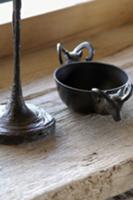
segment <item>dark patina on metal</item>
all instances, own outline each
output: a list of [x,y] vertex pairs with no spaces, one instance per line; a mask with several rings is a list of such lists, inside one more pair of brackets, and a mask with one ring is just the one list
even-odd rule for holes
[[55,124],[55,120],[47,113],[44,110],[37,107],[31,104],[30,105],[26,104],[23,97],[21,84],[20,73],[20,20],[21,0],[13,0],[13,26],[14,54],[14,76],[12,89],[11,98],[8,104],[4,106],[0,106],[0,143],[3,144],[18,144],[24,142],[31,141],[37,139],[46,135],[54,132]]
[[[132,84],[127,74],[121,69],[113,65],[108,64],[99,62],[94,62],[92,61],[94,54],[94,49],[89,42],[83,42],[77,46],[74,50],[70,52],[64,48],[62,44],[57,44],[57,49],[59,61],[62,66],[55,71],[54,76],[59,94],[64,103],[71,109],[77,112],[87,114],[92,113],[96,113],[104,115],[108,114],[112,115],[113,119],[117,121],[121,120],[120,114],[121,108],[124,102],[129,99],[132,94]],[[86,61],[81,61],[82,56],[84,52],[84,48],[88,50],[89,56],[84,60]],[[65,60],[66,64],[62,64]]]

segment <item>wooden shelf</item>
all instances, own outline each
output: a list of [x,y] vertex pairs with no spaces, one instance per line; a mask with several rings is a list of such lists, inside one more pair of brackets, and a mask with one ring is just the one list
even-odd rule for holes
[[[70,50],[79,43],[86,40],[92,42],[96,51],[95,60],[114,64],[124,69],[130,76],[133,81],[133,29],[132,0],[97,0],[93,1],[85,0],[83,4],[75,6],[69,6],[65,9],[43,14],[23,20],[22,25],[22,44],[23,48],[22,55],[22,72],[23,88],[25,99],[28,103],[33,103],[43,108],[55,117],[56,121],[56,133],[40,141],[16,146],[8,146],[0,145],[0,173],[1,177],[0,198],[2,200],[81,200],[103,200],[119,194],[133,188],[133,96],[129,101],[125,103],[122,112],[122,120],[119,122],[114,122],[111,116],[90,115],[84,116],[71,112],[62,102],[59,97],[56,88],[52,75],[53,71],[59,66],[55,47],[57,42],[63,42],[66,48]],[[0,55],[0,103],[5,104],[9,98],[10,93],[9,88],[11,84],[12,70],[12,59],[11,55],[12,49],[11,23],[0,25],[1,32]]]
[[[58,65],[54,46],[50,48],[32,52],[28,54],[23,54],[22,75],[24,83],[24,94],[26,100],[42,107],[56,118],[56,133],[52,136],[40,141],[35,142],[18,146],[0,146],[0,168],[1,180],[0,199],[8,200],[11,199],[18,200],[22,199],[29,200],[63,200],[82,200],[80,199],[102,200],[123,192],[129,189],[133,188],[133,98],[126,102],[122,111],[122,120],[119,122],[114,122],[110,116],[91,115],[83,116],[73,113],[62,103],[57,93],[54,81],[51,74]],[[93,35],[90,40],[94,42],[97,54],[95,59],[101,61],[115,64],[120,67],[126,70],[133,79],[133,38],[132,34],[133,28],[133,24],[127,24],[118,28],[103,32],[97,35]],[[0,75],[1,85],[0,102],[5,103],[10,95],[7,89],[11,79],[11,58],[4,58],[0,60]],[[75,36],[75,41],[70,38],[65,41],[69,49],[82,38],[84,39],[84,34]],[[5,78],[8,81],[4,82]]]
[[[67,1],[56,0],[58,9],[47,13],[45,9],[47,7],[48,11],[51,8],[50,3],[52,0],[47,1],[46,7],[44,8],[44,2],[40,0],[36,3],[42,7],[36,5],[35,1],[31,10],[30,7],[30,3],[35,0],[28,0],[30,1],[23,0],[24,8],[22,9],[22,13],[25,17],[29,17],[22,20],[22,50],[25,52],[42,48],[45,48],[54,45],[59,41],[64,41],[72,37],[74,42],[76,36],[83,35],[82,40],[90,38],[94,35],[98,36],[99,32],[105,32],[103,31],[108,30],[114,29],[120,26],[128,23],[132,23],[133,19],[132,10],[133,4],[132,0],[98,0],[82,0],[82,3],[74,6],[74,4],[81,2],[81,0],[77,0]],[[12,51],[12,27],[10,23],[4,23],[0,17],[1,42],[0,43],[0,57],[7,56],[11,55]],[[1,13],[6,13],[10,14],[10,20],[11,18],[11,14],[12,6],[11,2],[6,4],[1,4],[0,9]],[[11,6],[10,11],[8,12],[8,4]],[[3,16],[4,20],[6,19],[6,16]],[[61,4],[63,9],[59,9],[60,8]],[[64,3],[57,3],[59,2],[66,2]],[[103,45],[101,43],[101,48]],[[35,8],[35,10],[32,9]]]

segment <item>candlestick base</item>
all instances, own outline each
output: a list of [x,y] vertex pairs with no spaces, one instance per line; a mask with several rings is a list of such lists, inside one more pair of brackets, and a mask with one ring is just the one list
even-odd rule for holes
[[49,134],[50,134],[54,133],[55,125],[55,119],[53,118],[46,112],[41,108],[39,108],[31,104],[26,104],[27,108],[33,113],[34,117],[30,119],[19,121],[15,120],[15,121],[10,119],[8,116],[9,113],[8,112],[6,117],[6,112],[7,108],[5,105],[0,106],[0,144],[18,144],[26,142],[33,141],[37,139],[41,138]]

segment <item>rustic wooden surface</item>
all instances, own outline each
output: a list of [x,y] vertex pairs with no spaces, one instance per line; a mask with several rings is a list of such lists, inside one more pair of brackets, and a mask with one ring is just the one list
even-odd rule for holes
[[[89,36],[89,30],[86,31],[75,35],[66,39],[64,39],[60,40],[68,50],[73,48],[78,44],[81,42],[86,40],[91,42],[93,45],[96,51],[95,58],[95,60],[98,60],[104,57],[112,56],[111,62],[113,62],[113,60],[118,60],[118,65],[120,62],[120,66],[124,68],[129,66],[131,67],[133,63],[132,58],[132,51],[130,50],[130,46],[132,49],[133,43],[133,24],[129,22],[129,24],[119,26],[115,29],[105,30]],[[27,84],[37,79],[43,78],[45,76],[43,75],[51,74],[57,66],[59,66],[57,59],[56,50],[56,43],[51,46],[51,47],[47,48],[45,47],[39,50],[34,50],[28,53],[23,53],[24,60],[23,58],[22,61],[22,75],[24,84]],[[10,57],[9,59],[4,57],[0,59],[0,89],[6,89],[11,84],[12,68],[12,60]],[[118,57],[118,55],[114,56],[119,52],[120,52],[123,51],[123,59],[122,57]],[[124,53],[125,48],[126,49],[126,53]],[[128,62],[125,62],[125,58],[126,60]],[[109,62],[111,61],[108,58]]]
[[[48,13],[43,14],[41,13],[37,16],[33,17],[23,20],[22,25],[22,48],[24,51],[28,51],[32,49],[36,49],[45,48],[52,44],[56,44],[60,40],[64,41],[71,37],[74,42],[75,38],[75,35],[81,36],[79,40],[84,40],[84,38],[91,38],[95,35],[98,35],[98,32],[102,32],[106,30],[113,29],[124,24],[132,23],[133,19],[132,10],[133,4],[133,0],[91,0],[93,1],[88,0],[85,4],[83,0],[81,5],[73,6],[71,1],[71,7]],[[2,20],[0,17],[0,31],[1,29],[0,36],[1,40],[0,45],[0,57],[12,54],[12,28],[11,24],[2,24]],[[33,9],[37,10],[38,8],[36,5],[36,3],[31,6],[34,8],[27,10],[29,6],[25,6],[24,2],[24,8],[25,12],[29,14],[33,12],[34,13]],[[6,10],[10,15],[11,19],[11,10]],[[3,12],[6,11],[2,8],[0,11]],[[102,40],[101,41],[101,45],[103,45]],[[29,4],[32,4],[31,0]],[[67,2],[63,4],[68,4]]]
[[[24,94],[26,100],[42,107],[56,118],[56,133],[40,141],[35,142],[18,146],[0,146],[0,175],[1,179],[0,194],[0,199],[9,200],[82,200],[102,200],[121,193],[133,188],[133,96],[124,106],[122,112],[122,120],[119,122],[114,122],[110,116],[91,115],[83,116],[71,112],[61,101],[57,93],[54,81],[51,74],[57,64],[55,52],[55,48],[31,53],[23,56],[23,71],[22,75],[24,82]],[[127,71],[133,79],[133,48],[131,44],[132,37],[127,37],[127,44],[124,38],[124,34],[130,34],[127,30],[133,30],[131,25],[125,27],[121,27],[107,34],[105,39],[102,35],[97,36],[97,41],[96,46],[98,51],[97,59],[118,65]],[[9,92],[4,90],[10,82],[11,73],[10,69],[11,59],[0,59],[0,70],[1,93],[0,103],[5,103],[9,97]],[[113,42],[108,43],[111,36],[115,39],[116,46]],[[73,44],[70,39],[67,46],[71,47]],[[124,29],[126,33],[120,31]],[[99,40],[101,36],[104,40]],[[123,38],[122,42],[119,41]],[[119,35],[114,33],[120,33]]]

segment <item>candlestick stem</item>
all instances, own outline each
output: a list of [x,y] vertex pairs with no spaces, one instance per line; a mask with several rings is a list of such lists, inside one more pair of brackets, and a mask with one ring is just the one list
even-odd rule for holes
[[14,100],[17,98],[15,97],[22,96],[22,92],[20,76],[20,36],[21,38],[20,33],[20,20],[21,4],[21,0],[13,0],[13,37],[14,43],[13,41],[14,47],[14,60],[13,58],[14,62],[14,76],[13,93],[13,97],[15,98]]
[[0,106],[0,143],[5,144],[18,144],[24,142],[31,141],[46,135],[50,133],[54,132],[55,122],[54,118],[53,118],[47,113],[44,110],[37,107],[31,104],[30,105],[26,104],[23,97],[22,90],[20,74],[20,67],[21,57],[20,53],[21,47],[21,34],[20,30],[21,10],[21,0],[13,0],[13,59],[14,63],[13,79],[13,83],[10,101],[9,102],[6,106]]

